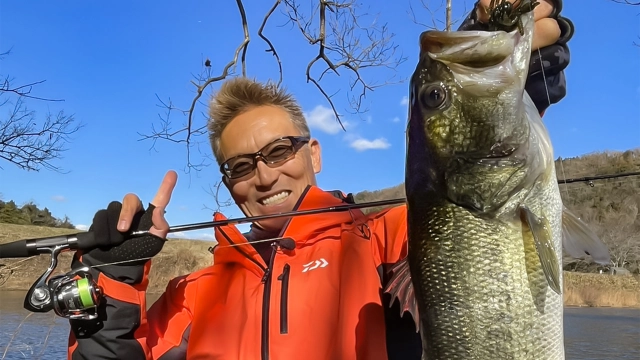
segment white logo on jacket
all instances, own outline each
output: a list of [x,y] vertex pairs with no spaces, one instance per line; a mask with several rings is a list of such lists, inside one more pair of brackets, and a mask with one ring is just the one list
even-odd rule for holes
[[309,263],[304,265],[303,273],[314,269],[326,267],[329,263],[323,258],[321,258],[321,259],[313,261]]

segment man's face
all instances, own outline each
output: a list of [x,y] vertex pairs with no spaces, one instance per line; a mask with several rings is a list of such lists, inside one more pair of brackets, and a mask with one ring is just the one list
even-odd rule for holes
[[[258,157],[256,169],[248,174],[239,178],[231,179],[223,179],[235,202],[247,216],[257,216],[292,211],[305,188],[309,185],[316,185],[315,174],[321,171],[320,145],[317,140],[313,139],[306,145],[302,146],[296,154],[288,160],[276,164],[268,165]],[[232,120],[221,134],[220,145],[221,151],[225,160],[240,155],[255,153],[275,140],[287,136],[301,136],[300,132],[290,119],[286,111],[277,107],[269,106],[260,106],[243,113]],[[265,229],[278,231],[285,225],[286,217],[260,221],[257,225]]]

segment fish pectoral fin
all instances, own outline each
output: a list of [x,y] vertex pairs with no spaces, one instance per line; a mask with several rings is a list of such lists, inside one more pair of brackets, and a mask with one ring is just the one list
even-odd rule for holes
[[543,272],[551,289],[555,292],[560,295],[562,291],[560,283],[560,272],[561,270],[551,236],[550,225],[545,217],[539,217],[525,206],[520,206],[520,209],[523,221],[525,221],[533,236],[534,242]]
[[563,248],[569,255],[575,258],[582,258],[586,255],[590,255],[596,263],[604,265],[609,264],[611,260],[608,247],[602,241],[588,226],[567,208],[563,207],[562,225],[563,235]]
[[400,316],[401,316],[408,311],[414,320],[416,325],[416,332],[419,332],[419,325],[418,308],[410,273],[408,260],[406,257],[392,266],[390,270],[391,276],[383,292],[390,294],[392,296],[388,307],[392,306],[396,298],[398,299],[400,306]]

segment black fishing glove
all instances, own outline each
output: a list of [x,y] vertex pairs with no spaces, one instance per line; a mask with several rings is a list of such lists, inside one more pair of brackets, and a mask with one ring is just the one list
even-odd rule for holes
[[554,18],[558,22],[561,32],[560,37],[556,43],[541,48],[532,52],[529,67],[529,71],[525,89],[532,99],[541,114],[552,104],[557,103],[566,96],[566,81],[564,71],[569,64],[570,60],[570,54],[567,42],[572,38],[574,31],[574,24],[567,18],[559,16]]
[[[566,95],[566,80],[564,72],[570,61],[570,54],[567,42],[572,38],[574,31],[574,25],[569,19],[559,15],[563,6],[562,0],[554,0],[554,11],[549,17],[554,19],[558,22],[561,32],[560,38],[555,43],[532,52],[529,67],[528,77],[525,85],[525,89],[533,101],[541,115],[551,104],[559,103]],[[462,23],[458,30],[487,30],[487,24],[478,21],[476,12],[477,1],[472,10]]]
[[[89,230],[93,232],[97,243],[110,245],[77,252],[72,259],[71,268],[76,269],[83,266],[89,266],[93,276],[97,278],[97,272],[101,272],[109,278],[129,284],[136,284],[142,282],[145,264],[154,256],[160,252],[166,240],[154,235],[148,235],[140,237],[130,238],[129,234],[134,231],[151,229],[152,224],[152,216],[155,206],[150,204],[146,211],[142,210],[134,215],[129,231],[124,233],[117,230],[117,225],[122,206],[120,202],[115,201],[110,203],[106,209],[99,210],[95,215]],[[81,254],[82,262],[78,259]]]

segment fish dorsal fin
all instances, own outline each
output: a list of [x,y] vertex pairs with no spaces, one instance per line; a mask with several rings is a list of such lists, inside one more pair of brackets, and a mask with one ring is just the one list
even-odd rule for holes
[[603,265],[609,264],[611,260],[609,251],[607,247],[597,235],[581,220],[567,208],[563,207],[562,225],[563,235],[563,247],[567,254],[575,258],[582,258],[586,255],[590,255],[596,263]]
[[553,244],[549,221],[543,216],[539,217],[531,211],[527,206],[520,205],[521,218],[529,228],[532,234],[535,246],[543,272],[551,289],[558,294],[562,294],[562,290],[561,286],[560,277],[561,268]]
[[396,298],[398,299],[400,306],[400,316],[401,316],[408,311],[414,320],[416,327],[416,332],[420,330],[418,308],[413,286],[411,279],[409,264],[407,258],[404,258],[393,265],[389,271],[391,276],[383,292],[390,294],[392,296],[388,307],[392,306]]

